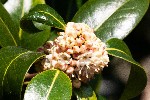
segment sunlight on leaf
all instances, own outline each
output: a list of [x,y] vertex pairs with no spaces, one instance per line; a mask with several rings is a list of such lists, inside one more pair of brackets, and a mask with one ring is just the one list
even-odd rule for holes
[[10,100],[8,99],[13,98],[15,100],[17,100],[21,98],[22,84],[23,86],[24,77],[26,73],[29,69],[32,64],[39,58],[45,55],[43,54],[26,50],[21,48],[13,47],[5,47],[0,50],[0,82],[0,97],[6,100]]
[[21,27],[24,31],[31,32],[36,32],[40,31],[40,30],[36,28],[32,22],[33,21],[34,21],[44,24],[48,25],[52,27],[58,28],[59,29],[63,29],[63,31],[65,27],[65,23],[62,17],[52,8],[47,5],[41,4],[39,5],[38,5],[32,9],[30,10],[29,14],[28,14],[22,18],[21,23]]
[[106,41],[111,38],[117,38],[122,39],[128,35],[140,21],[144,15],[148,8],[149,4],[149,0],[109,0],[90,0],[84,4],[79,10],[74,17],[72,21],[76,22],[80,22],[88,24],[88,25],[94,29],[96,34],[102,41]]
[[0,34],[1,40],[0,38],[0,43],[2,47],[11,46],[17,46],[18,44],[19,36],[18,38],[17,30],[18,32],[16,25],[15,27],[15,23],[12,21],[10,16],[1,3],[0,4]]
[[32,99],[37,100],[69,100],[71,99],[72,91],[72,87],[71,82],[68,76],[64,73],[58,70],[50,70],[43,72],[39,74],[31,80],[31,81],[27,87],[27,89],[25,93],[24,100],[34,100]]

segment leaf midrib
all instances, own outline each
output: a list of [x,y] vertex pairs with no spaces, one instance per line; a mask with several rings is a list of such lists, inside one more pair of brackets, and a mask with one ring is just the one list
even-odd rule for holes
[[[21,19],[23,17],[25,13],[24,10],[24,2],[26,1],[23,0],[22,4],[23,3],[21,14]],[[21,28],[19,26],[19,34],[18,32],[19,36],[20,41],[22,36],[22,32],[23,32]]]
[[12,39],[14,42],[15,46],[17,46],[17,41],[16,43],[15,39],[11,33],[7,26],[4,22],[0,16],[0,19],[3,24],[6,28],[9,34],[12,38]]
[[[141,67],[139,64],[134,61],[134,58],[133,61],[131,61],[120,56],[118,56],[114,54],[108,52],[108,54],[113,56],[116,57],[120,58],[127,61],[140,67]],[[114,48],[108,48],[105,50],[110,51],[117,51],[124,54],[129,57],[130,57],[128,54],[121,50]],[[132,57],[131,56],[131,58],[132,58]]]
[[3,82],[4,84],[5,77],[9,68],[14,61],[21,56],[31,51],[27,51],[22,53],[21,53],[14,58],[9,64],[7,67],[5,73],[4,71],[4,75],[2,81],[2,88],[3,86]]
[[64,25],[61,21],[51,14],[47,12],[41,11],[36,11],[40,13],[44,13],[51,16],[53,18],[63,26],[64,29],[65,27],[65,23]]
[[121,5],[111,14],[110,15],[107,19],[95,28],[94,27],[94,31],[97,31],[99,28],[101,26],[112,16],[123,6],[131,0],[126,0],[126,2],[125,2]]
[[46,99],[48,100],[48,98],[52,89],[55,82],[60,72],[60,71],[57,70],[55,74],[52,82],[48,92],[46,96]]

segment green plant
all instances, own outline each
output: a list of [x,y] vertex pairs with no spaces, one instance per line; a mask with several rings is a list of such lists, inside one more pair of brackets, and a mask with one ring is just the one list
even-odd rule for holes
[[[78,100],[82,99],[99,100],[104,98],[98,94],[90,84],[82,84],[79,90],[73,87],[70,79],[64,72],[57,69],[49,70],[41,72],[41,69],[37,69],[35,68],[37,61],[41,61],[46,55],[45,53],[37,52],[37,49],[42,46],[49,40],[54,40],[54,38],[58,37],[57,32],[61,32],[65,30],[66,26],[65,22],[61,16],[52,8],[45,4],[45,0],[33,0],[26,5],[24,0],[17,1],[9,0],[7,2],[4,0],[0,5],[0,47],[1,45],[0,54],[0,99],[8,99],[12,98],[16,100],[23,98],[27,100],[49,100],[54,99],[67,100],[71,99],[72,94],[76,96]],[[149,0],[88,0],[81,8],[82,2],[77,0],[78,7],[79,9],[71,21],[71,22],[82,23],[86,24],[90,27],[94,29],[94,32],[99,39],[106,43],[107,51],[109,55],[123,59],[132,64],[128,82],[121,96],[120,95],[120,100],[126,100],[134,97],[141,93],[146,85],[147,79],[146,74],[144,70],[141,65],[132,58],[130,51],[127,46],[122,40],[124,38],[133,30],[140,21],[144,15],[148,8],[149,4]],[[27,78],[28,74],[33,75],[34,71],[38,74],[32,79],[28,81]],[[24,93],[23,86],[26,86],[27,83],[28,85]],[[95,85],[100,82],[100,80],[96,80]],[[99,79],[102,74],[98,74]],[[14,3],[15,2],[14,6],[9,5]],[[3,6],[3,2],[6,2]]]

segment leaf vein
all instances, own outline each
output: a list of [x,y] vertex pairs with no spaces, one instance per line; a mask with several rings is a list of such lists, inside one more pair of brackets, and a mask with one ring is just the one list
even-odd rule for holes
[[5,79],[6,74],[10,66],[16,59],[25,54],[31,51],[27,51],[25,52],[24,52],[15,57],[9,64],[7,67],[3,77],[2,83],[2,87],[3,87],[3,83]]
[[114,13],[110,14],[110,16],[102,23],[95,28],[94,27],[94,31],[97,31],[99,27],[103,25],[112,15],[114,15],[117,10],[118,10],[124,5],[130,1],[131,0],[128,0],[125,2],[116,9]]
[[51,85],[49,90],[46,96],[47,99],[51,91],[56,80],[60,72],[61,71],[56,70],[58,71],[56,72]]
[[52,17],[64,27],[66,26],[61,22],[61,21],[51,14],[47,12],[41,11],[37,11],[39,12],[47,14],[51,16]]
[[2,22],[8,31],[8,32],[12,38],[13,42],[14,41],[16,47],[17,45],[17,43],[14,38],[7,26],[4,22],[0,16],[1,23]]

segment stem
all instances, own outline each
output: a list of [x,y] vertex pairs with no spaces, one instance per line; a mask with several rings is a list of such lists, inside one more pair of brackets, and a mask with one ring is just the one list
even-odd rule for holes
[[30,81],[27,81],[22,84],[27,85],[28,85]]
[[25,79],[30,79],[37,75],[39,73],[35,73],[31,74],[27,73],[25,76]]

